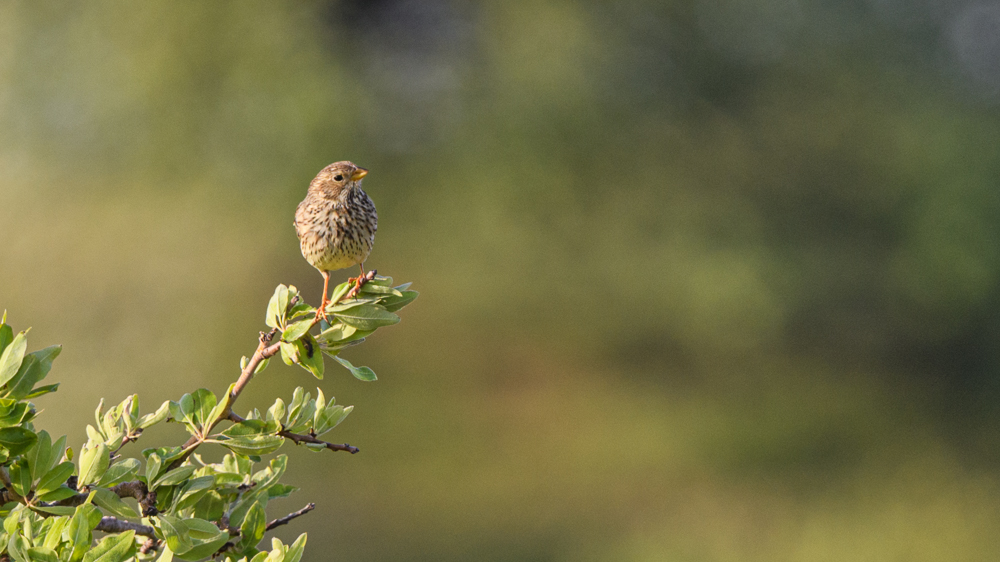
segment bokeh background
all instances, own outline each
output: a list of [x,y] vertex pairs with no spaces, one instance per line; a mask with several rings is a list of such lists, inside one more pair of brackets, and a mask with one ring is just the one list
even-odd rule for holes
[[[0,7],[0,304],[17,330],[32,325],[30,347],[65,344],[49,380],[63,387],[42,400],[40,426],[80,447],[97,401],[139,393],[145,410],[202,386],[221,393],[237,374],[239,357],[253,351],[267,301],[277,283],[294,284],[318,301],[322,278],[300,257],[291,221],[311,177],[329,162],[348,158],[372,170],[364,185],[379,207],[380,231],[369,265],[422,291],[401,322],[345,356],[378,372],[379,382],[363,384],[329,361],[324,391],[357,409],[329,438],[361,446],[359,456],[292,450],[290,481],[303,491],[268,508],[273,518],[314,500],[319,508],[278,534],[310,533],[307,560],[690,561],[996,560],[1000,553],[1000,197],[1000,3],[987,0],[689,0],[468,2],[386,0],[325,2],[1,2]],[[274,363],[239,400],[242,411],[317,383],[303,370]],[[138,447],[179,443],[184,436],[171,426],[148,433]]]

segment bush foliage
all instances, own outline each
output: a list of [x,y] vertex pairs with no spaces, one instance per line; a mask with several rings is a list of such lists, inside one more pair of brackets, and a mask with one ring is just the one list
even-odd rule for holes
[[[393,287],[391,278],[374,276],[355,294],[348,282],[337,286],[326,312],[329,320],[319,320],[316,309],[304,302],[295,287],[279,285],[267,306],[266,321],[271,331],[262,332],[256,353],[241,360],[241,377],[220,397],[202,388],[143,414],[136,394],[105,410],[103,399],[96,409],[94,424],[86,427],[88,439],[76,455],[64,436],[55,439],[35,426],[37,410],[32,400],[58,389],[58,384],[41,385],[61,350],[59,345],[27,353],[27,329],[15,335],[4,313],[0,326],[0,470],[3,528],[0,537],[0,560],[58,562],[122,562],[127,560],[192,561],[217,558],[231,562],[298,562],[307,543],[304,532],[290,546],[272,538],[270,551],[258,548],[266,532],[312,510],[312,502],[299,511],[267,522],[266,510],[269,500],[290,495],[298,488],[281,482],[289,460],[285,454],[272,455],[289,440],[311,450],[358,451],[356,447],[321,440],[352,412],[318,389],[315,396],[298,386],[287,403],[280,397],[264,412],[254,408],[244,417],[233,412],[233,406],[242,390],[275,354],[323,379],[325,354],[335,359],[361,381],[375,381],[376,375],[369,367],[356,367],[339,355],[345,348],[359,344],[379,328],[399,322],[396,312],[417,298],[407,284]],[[145,448],[139,457],[127,456],[125,446],[142,438],[147,430],[163,422],[182,424],[191,436],[183,445]],[[205,444],[228,450],[220,463],[206,462],[195,450]]]

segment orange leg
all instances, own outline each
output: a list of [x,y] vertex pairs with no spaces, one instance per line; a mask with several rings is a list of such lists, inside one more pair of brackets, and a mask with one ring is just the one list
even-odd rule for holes
[[328,297],[329,271],[320,271],[324,278],[324,283],[323,294],[320,307],[317,310],[317,318],[325,320],[327,319],[326,312],[326,307],[328,303]]

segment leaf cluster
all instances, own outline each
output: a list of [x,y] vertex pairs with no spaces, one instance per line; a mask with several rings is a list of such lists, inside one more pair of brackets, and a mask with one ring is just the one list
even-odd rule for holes
[[[379,328],[396,324],[401,318],[394,313],[415,300],[419,293],[409,289],[410,283],[392,287],[392,277],[376,276],[364,285],[354,298],[344,299],[353,285],[347,281],[334,288],[326,313],[333,322],[321,321],[319,334],[313,335],[309,330],[315,325],[316,309],[300,301],[297,289],[293,286],[278,285],[269,303],[265,320],[267,325],[280,331],[280,350],[283,361],[289,365],[298,364],[319,379],[323,379],[325,366],[320,352],[334,358],[357,378],[364,381],[374,381],[377,377],[369,367],[356,367],[339,355],[343,349],[363,342]],[[264,364],[258,368],[258,372],[266,368]]]
[[[217,558],[231,562],[298,562],[307,541],[304,533],[289,546],[273,538],[270,551],[257,548],[269,527],[265,511],[270,500],[290,495],[298,489],[281,481],[289,461],[284,453],[265,459],[289,440],[318,452],[333,445],[318,439],[336,428],[351,413],[353,406],[341,406],[317,387],[315,398],[298,386],[288,402],[278,397],[263,413],[254,407],[244,418],[232,413],[236,382],[220,397],[202,388],[143,414],[136,394],[105,410],[104,399],[96,408],[93,424],[86,427],[88,439],[76,455],[64,436],[56,439],[33,425],[38,411],[31,400],[57,390],[58,385],[40,385],[62,348],[58,346],[27,352],[27,330],[15,335],[4,314],[0,324],[0,514],[0,555],[16,561],[100,562],[198,560]],[[324,375],[323,354],[336,358],[359,379],[369,381],[377,378],[369,367],[355,367],[338,355],[345,348],[362,342],[378,328],[399,322],[396,312],[417,297],[406,285],[392,287],[390,278],[376,277],[354,298],[338,303],[350,288],[346,283],[336,287],[334,301],[326,312],[332,322],[315,322],[316,309],[303,302],[295,287],[278,286],[268,306],[266,323],[281,335],[277,345],[284,361],[301,366],[320,379]],[[137,458],[121,454],[126,445],[139,440],[147,430],[161,423],[180,423],[192,437],[185,445],[147,448]],[[207,462],[195,449],[207,443],[227,450],[220,462]],[[266,358],[256,364],[255,374],[266,368]],[[244,357],[240,369],[246,370],[250,360]],[[313,335],[309,330],[319,323],[319,332]],[[97,531],[107,533],[95,543]]]

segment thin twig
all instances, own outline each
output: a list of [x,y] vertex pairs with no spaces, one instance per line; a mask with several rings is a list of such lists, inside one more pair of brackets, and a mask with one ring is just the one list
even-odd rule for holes
[[111,452],[110,456],[113,460],[122,448],[130,442],[136,441],[141,434],[143,430],[138,428],[129,434],[124,436],[121,443],[115,450]]
[[[354,454],[360,451],[359,447],[355,447],[348,444],[337,444],[324,441],[309,435],[298,434],[285,430],[281,430],[276,434],[291,440],[297,444],[301,443],[320,444],[331,450],[338,451],[346,451]],[[240,423],[247,420],[232,412],[226,417],[234,423]]]
[[303,443],[314,444],[322,444],[328,449],[335,451],[346,451],[352,454],[358,453],[360,450],[358,447],[352,446],[346,443],[342,444],[337,444],[320,440],[308,435],[297,434],[282,430],[278,435],[290,439],[297,444]]
[[292,520],[305,514],[315,509],[315,504],[311,502],[303,508],[297,511],[280,518],[274,520],[267,524],[265,531],[270,531],[279,526],[287,524]]
[[159,545],[160,541],[154,538],[150,538],[140,547],[139,552],[141,554],[147,554],[157,549]]

